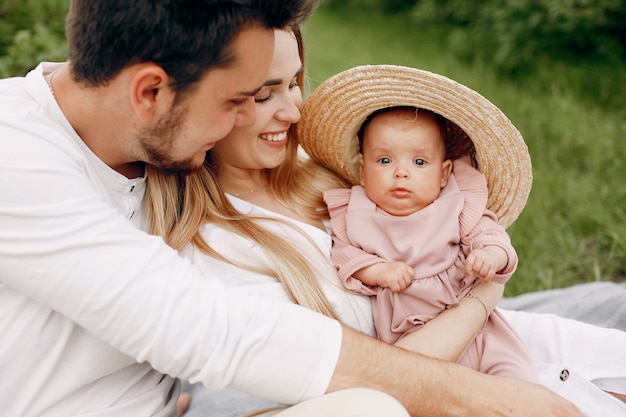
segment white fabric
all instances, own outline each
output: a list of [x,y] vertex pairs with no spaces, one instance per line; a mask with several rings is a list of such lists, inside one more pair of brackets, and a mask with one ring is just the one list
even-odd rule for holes
[[[573,402],[589,417],[617,417],[626,416],[626,404],[609,395],[605,391],[626,394],[626,332],[615,329],[608,329],[557,316],[553,314],[502,310],[502,312],[525,342],[538,365],[541,383]],[[562,379],[561,375],[564,370],[568,371]]]
[[[309,259],[329,259],[332,242],[329,233],[310,225],[264,209],[232,196],[228,195],[230,201],[239,212],[255,216],[278,219],[289,223],[294,228],[272,221],[266,221],[262,223],[266,228],[292,242],[295,247]],[[250,271],[244,271],[231,263],[219,261],[204,254],[190,244],[180,251],[181,255],[189,258],[204,271],[220,271],[216,276],[227,285],[268,298],[288,302],[292,302],[282,284],[273,277]],[[369,297],[344,290],[331,263],[322,266],[321,262],[314,265],[318,268],[328,267],[328,281],[321,282],[322,288],[333,308],[345,324],[372,336],[376,336],[371,316],[371,303]],[[206,242],[224,256],[257,267],[271,268],[268,259],[260,248],[247,239],[218,227],[208,222],[201,227],[201,233]],[[316,255],[314,246],[310,245],[304,236],[308,236],[322,253]]]
[[139,230],[144,224],[141,203],[144,190],[143,179],[129,180],[107,167],[87,148],[68,123],[42,77],[54,67],[44,63],[26,77],[0,80],[0,335],[0,396],[2,416],[173,416],[177,385],[174,379],[163,374],[192,379],[212,388],[232,387],[283,402],[295,402],[324,393],[338,359],[342,330],[337,322],[294,305],[267,300],[223,286],[211,269],[202,276],[196,267],[158,239]]
[[353,388],[334,392],[324,396],[311,399],[288,408],[280,408],[258,413],[254,412],[240,417],[318,417],[322,416],[343,417],[409,417],[408,413],[398,400],[383,392],[366,388]]

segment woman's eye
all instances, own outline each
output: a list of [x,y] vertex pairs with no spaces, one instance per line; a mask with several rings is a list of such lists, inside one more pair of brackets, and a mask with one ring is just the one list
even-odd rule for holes
[[416,159],[415,161],[414,159],[414,164],[420,166],[421,166],[426,164],[426,161],[422,159]]
[[289,84],[288,88],[291,89],[298,87],[299,87],[299,83],[295,79]]

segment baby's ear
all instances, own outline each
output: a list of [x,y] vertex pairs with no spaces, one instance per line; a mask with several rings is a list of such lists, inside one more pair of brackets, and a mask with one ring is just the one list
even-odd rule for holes
[[363,155],[361,154],[359,157],[359,169],[360,185],[364,187],[365,186],[364,181],[363,169],[364,169],[363,165],[364,165]]
[[450,159],[446,159],[442,164],[441,171],[441,188],[444,188],[447,184],[449,178],[452,171],[452,162]]

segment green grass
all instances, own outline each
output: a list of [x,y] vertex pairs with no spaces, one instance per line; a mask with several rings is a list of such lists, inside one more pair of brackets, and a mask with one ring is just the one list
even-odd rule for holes
[[[522,133],[529,147],[533,163],[534,185],[527,206],[518,220],[508,229],[520,258],[519,270],[507,286],[506,295],[512,295],[537,290],[570,286],[577,283],[598,280],[626,281],[626,147],[622,144],[626,138],[626,64],[548,61],[536,62],[538,70],[516,80],[500,77],[489,65],[462,61],[454,56],[447,44],[448,27],[418,25],[403,17],[379,16],[356,10],[345,16],[330,13],[322,5],[305,24],[304,32],[307,49],[309,90],[328,77],[355,65],[385,63],[412,66],[443,74],[476,90],[502,109]],[[33,20],[47,27],[43,29],[36,27],[30,32],[13,33],[21,26],[32,27],[32,21],[1,20],[0,38],[10,43],[17,40],[6,55],[0,53],[0,74],[19,68],[31,68],[41,59],[57,59],[55,54],[64,49],[58,39],[47,35],[52,28],[62,27],[66,3],[61,0],[36,0],[26,3],[12,0],[6,5],[34,13]]]
[[446,27],[420,27],[403,17],[373,16],[358,13],[342,16],[326,11],[322,6],[304,25],[304,34],[307,47],[308,89],[312,89],[329,76],[356,65],[385,63],[411,66],[443,74],[476,90],[499,107],[519,129],[528,145],[533,163],[533,189],[526,207],[521,216],[508,230],[520,257],[518,271],[507,285],[506,296],[525,292],[570,286],[579,283],[599,280],[626,281],[626,183],[626,99],[621,85],[626,85],[626,64],[544,62],[535,72],[523,78],[504,79],[485,64],[464,62],[456,58],[446,46]]

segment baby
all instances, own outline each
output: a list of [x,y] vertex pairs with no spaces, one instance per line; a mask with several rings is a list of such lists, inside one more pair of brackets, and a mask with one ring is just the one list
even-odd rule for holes
[[[329,190],[323,195],[330,212],[333,235],[332,258],[346,287],[372,296],[374,320],[379,339],[393,344],[403,336],[416,330],[443,310],[458,303],[462,297],[473,297],[472,288],[481,281],[506,282],[517,267],[517,255],[504,228],[498,224],[496,215],[486,208],[488,190],[484,176],[470,164],[469,158],[451,160],[446,157],[446,119],[428,110],[401,106],[380,109],[372,113],[361,126],[358,135],[361,154],[359,165],[360,184],[348,189]],[[483,372],[537,382],[538,378],[532,359],[510,326],[496,310],[488,318],[483,331],[459,362]]]

